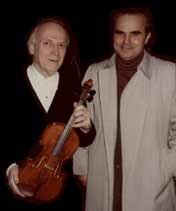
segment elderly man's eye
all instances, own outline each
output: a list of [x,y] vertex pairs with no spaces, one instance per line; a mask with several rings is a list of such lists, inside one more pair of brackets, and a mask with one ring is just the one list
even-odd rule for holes
[[66,43],[59,43],[58,46],[61,50],[62,49],[66,48]]
[[135,31],[131,33],[133,34],[131,35],[137,36],[141,34],[141,32],[139,31]]
[[43,41],[44,46],[45,45],[49,45],[49,42],[47,41]]
[[123,35],[124,33],[124,32],[119,30],[115,30],[114,34],[115,33],[117,35]]

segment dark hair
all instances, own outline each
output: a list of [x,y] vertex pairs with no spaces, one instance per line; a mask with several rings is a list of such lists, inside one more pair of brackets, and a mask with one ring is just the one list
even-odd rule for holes
[[121,8],[117,10],[114,10],[112,13],[112,17],[111,15],[112,19],[111,18],[112,22],[112,25],[114,29],[114,25],[119,16],[128,14],[131,15],[143,15],[146,19],[146,33],[153,32],[153,27],[154,29],[153,23],[153,19],[151,11],[148,7],[132,7],[128,8]]
[[126,15],[126,14],[131,15],[143,15],[146,19],[146,25],[145,29],[146,33],[151,33],[151,37],[147,45],[147,48],[150,49],[153,45],[155,41],[156,37],[155,31],[154,28],[154,23],[152,13],[150,8],[146,6],[142,7],[126,7],[120,8],[117,10],[113,10],[110,17],[110,34],[112,35],[114,32],[115,24],[119,16]]

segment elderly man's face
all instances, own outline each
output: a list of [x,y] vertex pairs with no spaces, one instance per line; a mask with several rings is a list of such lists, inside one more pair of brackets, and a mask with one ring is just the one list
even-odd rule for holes
[[146,34],[146,29],[145,31],[146,25],[146,18],[142,15],[138,14],[134,15],[130,14],[126,14],[118,17],[116,22],[115,24],[113,40],[114,42],[114,48],[116,52],[122,59],[127,60],[127,61],[132,59],[139,55],[144,49],[145,43],[146,45],[151,35],[150,33]]
[[36,32],[33,54],[33,62],[37,69],[46,77],[53,75],[60,67],[62,65],[66,52],[68,41],[68,37],[65,30],[64,31],[63,27],[55,23],[50,22],[44,24],[40,26]]

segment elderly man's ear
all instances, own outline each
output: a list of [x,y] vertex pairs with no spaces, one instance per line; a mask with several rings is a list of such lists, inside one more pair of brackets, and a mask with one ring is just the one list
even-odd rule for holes
[[31,43],[28,48],[28,50],[30,54],[30,55],[34,55],[35,48],[35,44],[33,43]]

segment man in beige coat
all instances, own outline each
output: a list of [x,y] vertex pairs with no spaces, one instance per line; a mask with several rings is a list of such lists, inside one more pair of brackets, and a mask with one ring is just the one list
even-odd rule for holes
[[149,11],[142,8],[129,8],[120,10],[114,14],[113,33],[113,41],[115,52],[111,58],[99,63],[94,64],[89,67],[85,75],[84,80],[93,79],[94,87],[96,94],[93,102],[87,104],[97,131],[95,141],[86,149],[79,149],[74,157],[74,171],[76,175],[87,175],[86,211],[176,211],[176,193],[174,189],[174,176],[176,176],[176,64],[162,60],[151,55],[144,49],[151,37],[151,21]]

